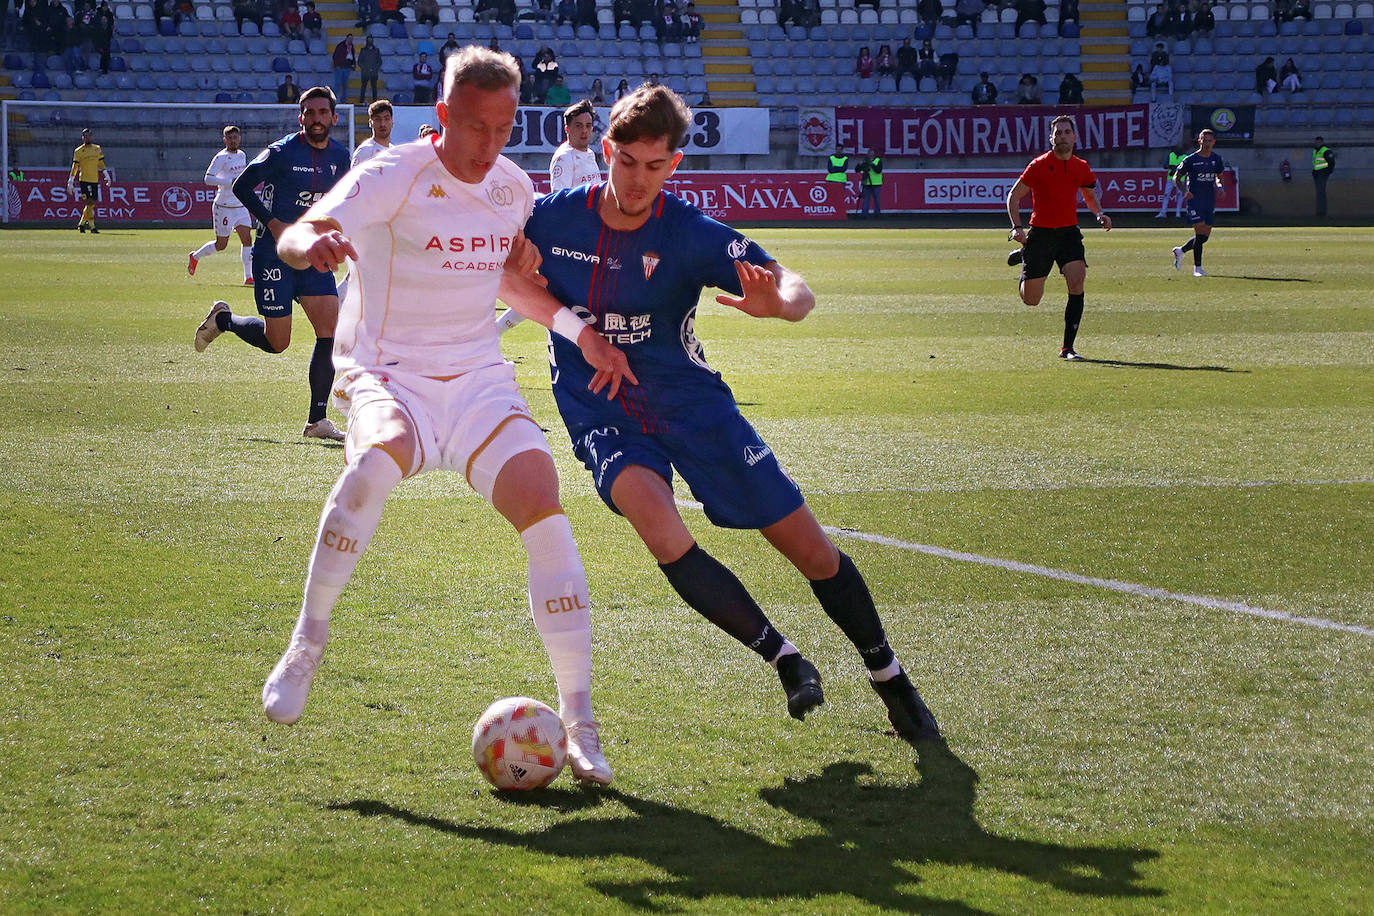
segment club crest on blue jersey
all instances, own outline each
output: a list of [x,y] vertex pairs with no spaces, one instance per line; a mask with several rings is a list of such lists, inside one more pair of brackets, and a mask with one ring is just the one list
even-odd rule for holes
[[650,251],[642,254],[642,260],[645,280],[649,279],[660,262],[661,258],[657,253]]

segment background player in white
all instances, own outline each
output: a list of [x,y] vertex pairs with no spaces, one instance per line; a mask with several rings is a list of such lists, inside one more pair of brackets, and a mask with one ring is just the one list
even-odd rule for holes
[[212,220],[216,238],[188,255],[187,275],[194,275],[200,261],[227,247],[231,231],[237,233],[241,244],[241,258],[244,276],[244,285],[253,285],[252,260],[252,218],[247,209],[232,192],[232,183],[247,166],[246,154],[240,150],[242,136],[238,126],[230,125],[223,129],[224,148],[214,156],[205,174],[205,183],[218,188],[212,204]]
[[[549,172],[551,193],[562,190],[600,181],[602,177],[595,153],[589,146],[593,134],[595,112],[590,100],[583,99],[565,109],[563,116],[566,140],[557,148],[551,159]],[[502,334],[524,319],[517,310],[509,309],[496,320]]]
[[435,107],[443,132],[431,141],[399,145],[351,172],[279,237],[278,253],[289,266],[329,271],[350,258],[356,276],[337,318],[337,396],[348,403],[347,463],[326,503],[308,570],[303,605],[290,645],[264,686],[263,701],[268,718],[287,724],[299,717],[325,645],[331,609],[376,530],[388,492],[405,477],[444,467],[458,472],[517,529],[528,553],[530,606],[555,673],[575,778],[607,784],[613,777],[602,753],[590,698],[590,604],[584,568],[558,497],[558,481],[547,441],[521,396],[491,320],[498,289],[517,289],[531,318],[576,341],[597,371],[594,387],[616,395],[623,379],[633,382],[625,356],[522,273],[504,271],[512,251],[531,255],[521,266],[532,272],[539,257],[520,232],[533,207],[533,186],[522,170],[500,154],[515,124],[520,76],[513,57],[477,46],[455,52],[448,61],[444,98]]
[[[372,134],[357,146],[353,154],[351,164],[355,167],[369,160],[384,150],[391,147],[391,137],[394,119],[392,104],[388,99],[379,99],[370,104],[368,110],[368,121]],[[341,300],[345,291],[340,290]]]

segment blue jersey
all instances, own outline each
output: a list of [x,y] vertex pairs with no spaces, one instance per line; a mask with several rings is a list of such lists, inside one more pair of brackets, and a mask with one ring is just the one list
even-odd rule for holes
[[[312,204],[319,200],[351,168],[348,150],[331,138],[324,149],[318,149],[307,142],[303,131],[288,135],[272,143],[247,166],[233,182],[232,191],[258,221],[258,238],[270,235],[266,227],[270,220],[277,219],[285,223],[295,222]],[[254,191],[260,183],[263,187],[260,195]]]
[[773,259],[757,244],[665,191],[651,205],[649,220],[633,232],[612,230],[601,221],[597,208],[606,185],[596,184],[558,192],[539,199],[524,232],[540,249],[549,292],[623,350],[640,384],[623,386],[615,401],[586,390],[593,373],[574,343],[551,334],[551,367],[555,399],[574,442],[589,428],[625,423],[645,433],[681,432],[714,424],[738,412],[731,390],[709,364],[695,333],[696,308],[703,287],[717,287],[737,296],[741,293],[734,260],[764,265]]
[[1217,193],[1216,181],[1222,174],[1225,168],[1222,158],[1214,152],[1208,156],[1204,156],[1196,150],[1184,158],[1179,165],[1176,174],[1185,180],[1187,190],[1191,192],[1200,205],[1214,207]]

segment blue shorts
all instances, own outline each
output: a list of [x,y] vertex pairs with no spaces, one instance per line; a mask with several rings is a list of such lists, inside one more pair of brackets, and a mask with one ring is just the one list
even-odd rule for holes
[[252,251],[255,300],[259,314],[265,317],[284,317],[292,314],[292,301],[304,296],[338,295],[333,273],[310,268],[297,270],[284,263],[277,255],[275,240],[269,234],[260,238],[254,245]]
[[724,528],[759,529],[775,524],[805,504],[800,489],[784,471],[770,449],[743,416],[736,413],[714,426],[685,434],[660,433],[648,434],[623,426],[598,427],[587,432],[574,442],[574,453],[593,474],[596,490],[608,507],[620,514],[609,494],[616,478],[628,465],[640,465],[662,476],[671,485],[673,468],[677,469],[712,523]]
[[1190,224],[1203,223],[1207,225],[1214,225],[1215,202],[1201,202],[1194,198],[1186,201],[1187,218]]

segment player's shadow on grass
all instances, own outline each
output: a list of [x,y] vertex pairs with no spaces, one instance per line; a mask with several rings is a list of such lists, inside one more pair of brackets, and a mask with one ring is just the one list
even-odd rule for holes
[[1084,357],[1077,361],[1083,363],[1118,367],[1181,371],[1200,371],[1249,374],[1250,370],[1239,370],[1224,366],[1208,365],[1185,365],[1157,362],[1140,362]]
[[421,815],[375,800],[360,800],[328,806],[366,816],[387,817],[459,836],[571,858],[629,857],[640,860],[669,877],[589,882],[595,890],[641,910],[660,909],[663,894],[694,900],[727,897],[756,902],[849,895],[877,907],[912,913],[980,913],[973,906],[914,893],[923,864],[970,866],[1011,874],[1092,899],[1158,897],[1163,892],[1141,885],[1140,865],[1157,857],[1157,851],[1120,846],[1077,846],[1003,837],[987,832],[973,815],[978,775],[943,745],[928,745],[920,750],[920,783],[915,786],[860,782],[872,769],[856,761],[830,764],[821,774],[759,791],[764,802],[814,824],[815,832],[779,843],[703,814],[639,798],[613,789],[564,798],[568,793],[544,793],[544,802],[560,808],[594,805],[597,798],[620,803],[632,813],[622,817],[568,820],[536,833],[470,825]]

